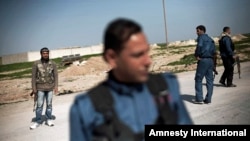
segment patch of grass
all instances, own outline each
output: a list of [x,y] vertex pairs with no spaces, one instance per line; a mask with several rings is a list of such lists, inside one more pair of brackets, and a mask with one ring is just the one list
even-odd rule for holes
[[174,70],[171,72],[175,73],[178,73],[185,72],[184,68],[183,70]]
[[158,44],[156,45],[160,47],[158,48],[153,49],[155,50],[166,50],[167,48],[166,49],[166,44]]
[[179,61],[175,61],[167,64],[168,65],[174,66],[175,65],[188,65],[193,64],[197,62],[194,56],[194,54],[188,54],[190,55],[186,55],[182,57]]
[[31,77],[32,69],[31,67],[30,69],[28,69],[21,71],[16,72],[7,74],[0,74],[0,79],[5,79],[6,78],[11,79],[24,78]]
[[[32,70],[32,66],[34,63],[34,61],[30,62],[16,63],[11,64],[1,65],[0,69],[0,73],[15,71],[13,73],[1,74],[0,75],[0,79],[11,78],[9,79],[24,78],[31,77]],[[57,64],[59,72],[62,69],[66,68],[59,65],[61,61],[61,58],[56,58],[54,59],[50,59],[52,60]]]
[[235,41],[234,44],[237,45],[246,43],[250,43],[250,37],[243,39],[240,41]]
[[85,55],[81,57],[83,60],[86,60],[92,57],[101,56],[103,54],[101,53],[97,54],[95,54]]
[[180,54],[186,51],[183,49],[179,49],[177,50],[170,51],[171,54]]
[[162,48],[166,48],[166,43],[160,43],[156,45],[159,46]]
[[53,60],[56,64],[60,64],[62,59],[61,57],[59,58],[50,59]]
[[196,47],[194,45],[182,46],[170,46],[166,47],[166,44],[156,44],[161,47],[154,49],[157,50],[174,50],[172,49],[177,50],[179,49],[181,51],[170,51],[170,53],[179,54],[183,52],[185,52],[185,48],[189,48]]
[[216,49],[216,51],[219,51],[219,45],[215,45]]
[[236,51],[241,53],[245,53],[245,50],[243,49],[250,48],[250,38],[245,38],[247,39],[244,39],[240,41],[238,41],[234,43],[235,45],[235,49]]
[[245,62],[250,60],[250,51],[248,50],[243,52],[247,57],[245,60],[240,60],[244,62]]
[[161,44],[156,44],[161,48],[157,48],[157,50],[163,50],[175,48],[177,47],[173,46],[167,46],[166,48],[166,43],[159,43]]
[[23,63],[17,63],[2,65],[0,67],[0,74],[2,72],[13,71],[23,69],[31,68],[33,64],[33,62],[25,62]]
[[240,52],[241,52],[242,49],[250,48],[250,45],[244,44],[240,44],[242,45],[235,45],[235,49]]
[[[32,66],[34,62],[34,61],[30,62],[27,62],[17,63],[2,65],[0,67],[0,73],[9,71],[13,71],[25,69],[32,68]],[[54,58],[56,59],[52,59],[58,66],[61,61],[61,58]]]
[[167,54],[163,51],[157,51],[157,53],[151,55],[150,57],[154,57],[163,55]]
[[245,36],[249,38],[250,38],[250,33],[246,33],[242,35]]
[[195,45],[190,45],[186,46],[169,46],[176,49],[179,48],[179,49],[188,48],[195,47]]
[[[16,63],[11,64],[1,65],[0,69],[0,73],[15,71],[12,73],[0,74],[0,80],[8,78],[8,79],[12,79],[23,78],[31,77],[32,69],[32,67],[34,63],[34,61],[30,62]],[[60,65],[62,60],[62,58],[60,57],[58,58],[50,59],[53,60],[55,62],[58,68],[58,73],[69,66],[64,66]],[[102,54],[90,54],[92,55],[87,55],[80,57],[84,60],[86,60],[90,58],[90,57],[99,56]]]

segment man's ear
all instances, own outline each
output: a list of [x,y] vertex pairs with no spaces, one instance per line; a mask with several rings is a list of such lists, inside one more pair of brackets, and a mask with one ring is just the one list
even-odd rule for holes
[[110,66],[112,68],[116,68],[116,63],[117,55],[115,51],[111,49],[108,49],[105,54],[105,58],[107,62]]

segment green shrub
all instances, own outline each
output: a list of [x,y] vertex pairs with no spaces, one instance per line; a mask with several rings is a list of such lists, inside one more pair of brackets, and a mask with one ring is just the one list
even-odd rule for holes
[[175,65],[188,65],[193,64],[197,62],[194,56],[194,54],[190,54],[188,55],[184,55],[179,61],[175,61],[167,64],[168,65],[174,66]]

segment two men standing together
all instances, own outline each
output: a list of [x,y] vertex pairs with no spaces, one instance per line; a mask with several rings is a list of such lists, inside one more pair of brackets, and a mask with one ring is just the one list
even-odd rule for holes
[[[214,80],[213,76],[214,66],[214,56],[217,55],[214,40],[206,34],[206,30],[205,26],[201,25],[200,25],[196,27],[196,31],[198,36],[197,40],[197,44],[195,52],[195,56],[198,62],[197,63],[197,67],[195,77],[195,98],[194,103],[197,104],[203,104],[203,103],[207,104],[211,103],[213,91],[213,84]],[[230,29],[229,27],[225,27],[224,26],[222,35],[219,41],[219,47],[220,55],[222,59],[224,68],[224,71],[220,79],[219,83],[227,87],[236,87],[236,85],[232,83],[233,79],[234,66],[235,58],[234,49],[234,45],[230,36]],[[206,80],[207,95],[203,99],[202,81],[205,76]],[[227,81],[227,83],[224,82]]]

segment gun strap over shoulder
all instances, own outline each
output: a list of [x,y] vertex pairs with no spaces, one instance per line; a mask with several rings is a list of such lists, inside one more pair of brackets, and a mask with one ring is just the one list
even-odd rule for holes
[[147,85],[151,93],[151,94],[156,95],[160,94],[159,93],[159,92],[166,91],[168,88],[167,84],[164,78],[161,74],[150,74],[149,76],[149,80],[147,81]]
[[223,38],[227,37],[226,36],[222,36],[218,41],[219,45],[219,50],[220,52],[224,52],[225,51],[225,47],[223,42]]
[[[170,97],[168,89],[168,85],[165,79],[162,75],[163,74],[150,74],[149,80],[147,82],[148,87],[152,95],[154,95],[158,107],[159,115],[159,116],[156,122],[156,124],[176,124],[177,122],[177,112],[173,109],[170,106],[170,102],[169,104],[170,98]],[[174,106],[173,108],[175,108]]]
[[106,87],[106,82],[103,82],[89,92],[89,95],[92,102],[96,110],[102,114],[104,118],[104,123],[100,125],[93,130],[94,138],[93,136],[93,141],[104,141],[102,140],[109,141],[140,141],[144,138],[142,133],[136,134],[134,134],[132,130],[122,122],[119,119],[114,109],[114,101],[112,96],[107,86]]
[[[109,90],[106,82],[103,82],[96,87],[91,90],[90,89],[89,95],[92,102],[96,110],[97,111],[101,113],[104,117],[104,124],[101,125],[95,129],[94,128],[95,140],[100,140],[97,138],[103,138],[104,135],[108,140],[113,141],[121,141],[125,140],[127,141],[129,140],[138,141],[142,140],[143,136],[143,133],[136,134],[135,135],[131,129],[120,121],[114,109],[114,101],[112,96]],[[167,84],[165,80],[161,74],[150,74],[149,80],[147,81],[147,85],[152,95],[154,95],[158,108],[159,112],[159,116],[156,122],[156,124],[176,124],[177,120],[177,114],[171,110],[171,109],[168,102],[169,102],[168,95]]]

